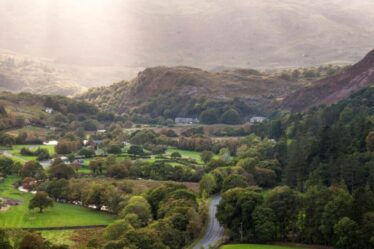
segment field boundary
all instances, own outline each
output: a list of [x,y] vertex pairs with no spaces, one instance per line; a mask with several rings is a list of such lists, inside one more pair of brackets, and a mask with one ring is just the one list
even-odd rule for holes
[[21,229],[31,231],[46,231],[63,230],[77,230],[82,229],[99,228],[104,228],[108,226],[109,225],[90,225],[86,226],[71,226],[53,227],[46,227],[28,228],[18,228]]

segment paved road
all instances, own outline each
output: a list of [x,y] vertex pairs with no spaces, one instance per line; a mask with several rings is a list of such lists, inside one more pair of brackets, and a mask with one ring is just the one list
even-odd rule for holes
[[209,221],[207,229],[205,234],[203,238],[195,245],[194,249],[199,249],[203,247],[206,249],[210,248],[209,247],[209,245],[213,245],[214,244],[222,238],[224,234],[224,230],[222,226],[221,226],[216,218],[217,208],[217,206],[222,198],[219,196],[214,196],[216,197],[213,197],[209,207]]

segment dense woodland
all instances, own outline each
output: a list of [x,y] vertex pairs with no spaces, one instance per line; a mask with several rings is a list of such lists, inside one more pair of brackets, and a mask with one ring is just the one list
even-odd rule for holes
[[[374,179],[373,134],[374,126],[372,116],[374,112],[374,88],[368,88],[337,104],[327,107],[316,108],[304,114],[278,114],[271,120],[256,127],[256,133],[263,137],[268,137],[277,141],[272,154],[279,164],[281,174],[279,184],[284,186],[277,187],[263,193],[255,189],[245,188],[244,181],[236,181],[237,188],[226,191],[223,195],[223,200],[219,206],[218,218],[231,232],[232,239],[239,241],[293,241],[305,243],[333,245],[337,248],[373,248]],[[255,165],[260,165],[262,161],[258,161]],[[212,177],[217,182],[218,177]]]

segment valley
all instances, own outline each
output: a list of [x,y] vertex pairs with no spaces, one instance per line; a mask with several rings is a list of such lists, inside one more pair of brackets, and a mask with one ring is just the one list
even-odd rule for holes
[[[145,69],[134,80],[91,90],[74,98],[55,95],[43,95],[4,92],[0,94],[1,153],[0,160],[0,228],[12,229],[13,233],[4,232],[5,239],[13,245],[19,236],[25,240],[44,238],[44,244],[72,248],[122,248],[125,244],[137,248],[168,249],[212,247],[231,248],[323,248],[319,245],[339,248],[346,238],[356,238],[349,231],[354,231],[361,240],[351,240],[362,248],[370,248],[372,214],[374,210],[373,177],[374,88],[369,84],[373,66],[370,52],[364,60],[350,67],[322,67],[318,69],[292,69],[269,73],[248,70],[214,73],[187,67]],[[350,84],[357,86],[344,98],[319,106],[308,102],[298,103],[298,96],[305,96],[317,86],[332,79],[345,79],[346,75],[354,79]],[[304,111],[287,110],[291,100]],[[337,91],[345,91],[345,85],[336,84]],[[297,242],[300,246],[291,246],[290,242]]]
[[374,0],[188,0],[40,0],[36,1],[0,0],[0,249],[374,249]]

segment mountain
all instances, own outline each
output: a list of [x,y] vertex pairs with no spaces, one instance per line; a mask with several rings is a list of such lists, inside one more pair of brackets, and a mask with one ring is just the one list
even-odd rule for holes
[[71,95],[83,90],[83,87],[73,82],[67,78],[63,70],[58,70],[52,66],[40,60],[35,60],[12,53],[1,52],[0,55],[0,90],[16,92],[25,92],[49,94]]
[[47,58],[32,56],[24,54],[16,53],[12,51],[0,49],[0,90],[16,92],[28,92],[40,94],[55,94],[68,96],[77,94],[90,87],[106,85],[126,78],[134,77],[141,68],[124,68],[113,65],[107,66],[103,64],[92,65],[88,62],[96,63],[94,57],[88,61],[84,61],[80,58],[76,57],[67,57],[51,60]]
[[211,72],[196,68],[182,66],[174,67],[163,67],[148,68],[138,74],[136,78],[131,81],[117,83],[107,87],[94,88],[77,97],[95,104],[101,109],[113,111],[117,113],[127,113],[131,111],[136,113],[149,114],[153,117],[160,116],[167,118],[173,118],[177,116],[196,116],[205,109],[212,107],[219,109],[234,106],[241,110],[244,116],[250,113],[263,113],[274,100],[281,98],[307,84],[307,80],[301,79],[297,80],[289,79],[284,79],[280,73],[265,73],[250,69],[233,69],[220,72]]
[[335,75],[316,81],[308,87],[300,89],[286,98],[283,102],[282,106],[293,111],[302,111],[314,106],[325,104],[329,105],[347,97],[365,87],[374,83],[374,50],[372,50],[358,63]]

